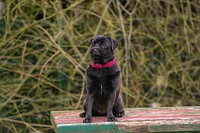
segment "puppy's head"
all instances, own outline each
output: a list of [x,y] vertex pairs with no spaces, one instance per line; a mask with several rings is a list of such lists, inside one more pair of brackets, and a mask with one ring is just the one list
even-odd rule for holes
[[114,50],[117,46],[117,41],[116,41],[110,37],[102,35],[98,35],[92,39],[89,44],[90,46],[90,55],[93,62],[93,63],[106,64],[108,62],[113,60],[114,56]]

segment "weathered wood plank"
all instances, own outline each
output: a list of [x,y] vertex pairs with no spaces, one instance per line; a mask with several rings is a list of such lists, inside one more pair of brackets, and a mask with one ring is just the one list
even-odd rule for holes
[[118,118],[118,122],[107,122],[107,121],[106,117],[93,117],[93,123],[89,123],[89,124],[82,123],[83,119],[78,116],[81,111],[52,111],[51,114],[51,120],[55,130],[58,133],[66,133],[70,132],[73,133],[77,132],[81,133],[98,132],[120,132],[118,133],[125,132],[178,132],[176,131],[182,132],[199,131],[200,133],[200,107],[166,107],[161,108],[143,108],[129,109],[125,109],[126,116],[122,117],[123,118]]

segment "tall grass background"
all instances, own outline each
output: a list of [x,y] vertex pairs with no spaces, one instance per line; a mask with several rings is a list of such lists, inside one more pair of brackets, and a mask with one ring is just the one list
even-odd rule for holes
[[86,1],[82,0],[75,0],[71,1],[63,0],[6,0],[0,2],[0,105],[0,132],[54,132],[49,119],[51,110],[63,110],[82,109],[83,101],[85,97],[85,70],[87,65],[91,63],[88,50],[88,43],[92,37],[99,34],[108,35],[116,39],[119,45],[115,52],[117,61],[121,68],[121,94],[123,97],[125,107],[133,107],[166,106],[196,106],[200,105],[200,21],[200,0],[90,0]]

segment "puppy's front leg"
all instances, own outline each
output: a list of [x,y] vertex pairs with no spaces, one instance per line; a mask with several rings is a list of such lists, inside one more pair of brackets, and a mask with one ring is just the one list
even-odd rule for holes
[[109,96],[108,104],[107,109],[107,117],[108,121],[112,122],[113,121],[117,121],[117,120],[113,114],[113,108],[116,96],[116,94],[114,90]]
[[86,98],[86,115],[84,121],[83,119],[83,123],[91,123],[92,121],[92,108],[94,99],[92,95],[92,93],[91,95],[88,91]]

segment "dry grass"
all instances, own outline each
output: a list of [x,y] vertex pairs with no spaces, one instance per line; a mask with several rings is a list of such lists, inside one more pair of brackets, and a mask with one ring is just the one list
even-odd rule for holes
[[178,0],[174,1],[170,0],[148,0],[144,1],[136,0],[127,0],[127,3],[121,3],[117,0],[102,1],[100,0],[92,0],[85,2],[82,0],[76,0],[72,2],[63,2],[63,6],[59,1],[12,0],[7,0],[4,12],[2,4],[0,7],[0,101],[0,132],[53,132],[49,119],[49,112],[53,110],[81,109],[84,97],[85,81],[85,68],[90,62],[87,45],[89,41],[94,35],[101,34],[109,35],[118,40],[120,46],[116,51],[117,60],[121,67],[122,73],[122,82],[121,91],[124,101],[126,107],[146,107],[156,103],[157,105],[166,106],[199,105],[200,83],[200,4],[199,0]]

